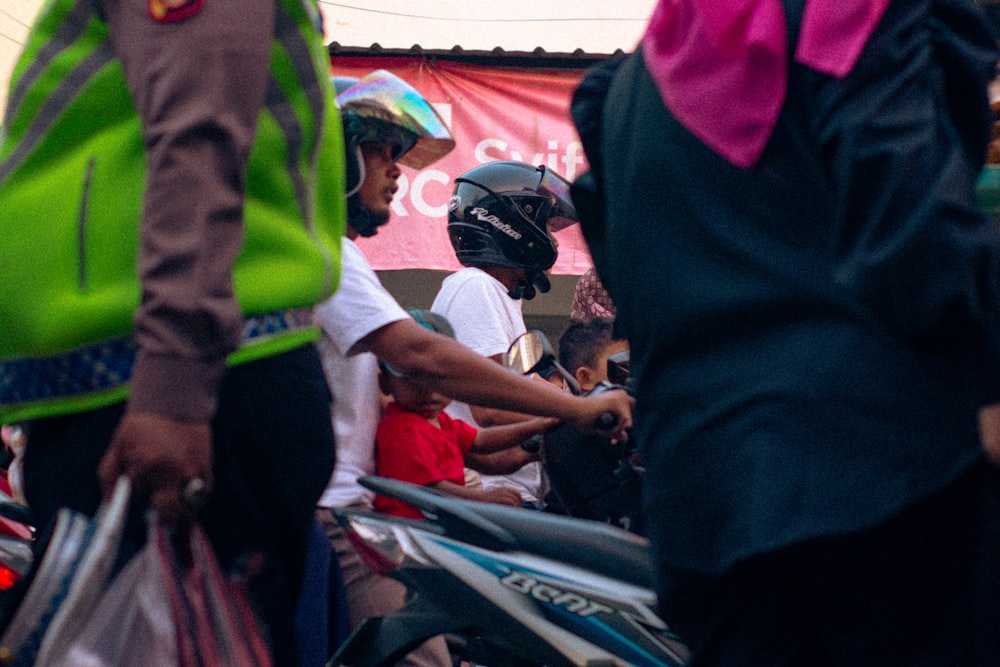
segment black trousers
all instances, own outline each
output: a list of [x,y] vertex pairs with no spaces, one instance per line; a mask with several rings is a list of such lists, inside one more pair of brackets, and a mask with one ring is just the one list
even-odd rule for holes
[[[277,664],[298,664],[294,638],[294,614],[303,576],[308,541],[315,505],[333,470],[334,448],[330,414],[330,394],[314,346],[309,346],[230,369],[222,386],[218,411],[213,421],[214,455],[214,490],[198,518],[213,542],[223,568],[239,568],[262,554],[261,571],[250,580],[250,593],[266,627]],[[91,412],[35,421],[31,427],[24,463],[25,495],[39,525],[44,526],[63,505],[92,515],[102,500],[95,472],[125,406],[120,405]],[[137,508],[128,525],[124,551],[136,550],[145,536],[141,508]]]
[[747,559],[717,578],[669,568],[661,569],[660,602],[662,616],[694,651],[690,667],[749,665],[812,667],[913,667],[947,665],[989,667],[998,664],[1000,645],[1000,470],[985,462],[976,465],[946,489],[910,507],[876,528],[852,534],[818,539]]

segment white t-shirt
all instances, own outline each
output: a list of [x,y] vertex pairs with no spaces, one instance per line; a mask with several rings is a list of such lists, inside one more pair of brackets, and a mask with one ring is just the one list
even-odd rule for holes
[[[507,288],[498,280],[479,268],[469,267],[447,276],[431,307],[432,311],[445,316],[453,326],[458,340],[476,352],[488,357],[506,353],[511,343],[526,331],[522,311],[522,301],[510,298]],[[518,489],[526,500],[537,503],[544,497],[545,483],[540,462],[526,465],[514,473],[502,476],[482,475],[484,489],[499,486],[512,486]],[[475,424],[469,405],[454,400],[445,411],[451,416]]]
[[357,483],[357,477],[375,472],[374,457],[375,435],[381,412],[378,382],[377,358],[371,353],[352,353],[355,345],[367,335],[392,322],[408,319],[409,315],[384,288],[362,252],[355,243],[345,237],[342,243],[342,263],[340,285],[332,297],[315,308],[316,318],[324,333],[318,345],[326,377],[333,396],[332,420],[336,443],[336,463],[329,483],[317,504],[321,507],[340,507],[360,503],[371,504],[374,494]]

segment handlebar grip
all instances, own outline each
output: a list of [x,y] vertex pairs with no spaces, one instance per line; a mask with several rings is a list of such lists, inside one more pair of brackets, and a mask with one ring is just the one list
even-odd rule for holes
[[532,454],[538,453],[540,451],[543,441],[543,434],[537,434],[520,443],[521,448],[525,451]]
[[596,428],[603,430],[611,430],[618,422],[617,416],[610,412],[605,412],[600,415],[596,421]]

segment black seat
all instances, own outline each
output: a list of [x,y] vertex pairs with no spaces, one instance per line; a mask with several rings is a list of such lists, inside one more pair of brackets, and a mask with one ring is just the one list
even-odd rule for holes
[[508,551],[525,551],[649,589],[654,589],[654,574],[647,539],[605,523],[550,514],[538,511],[466,500],[405,482],[372,476],[360,479],[363,485],[380,493],[398,498],[417,507],[443,527],[448,536],[490,549]]

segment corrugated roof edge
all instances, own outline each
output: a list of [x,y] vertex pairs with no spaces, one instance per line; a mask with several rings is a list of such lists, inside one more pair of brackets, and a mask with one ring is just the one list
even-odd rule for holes
[[345,46],[335,41],[328,44],[328,50],[331,56],[362,57],[424,57],[430,59],[438,58],[484,65],[518,67],[531,67],[576,69],[585,68],[600,61],[624,55],[624,51],[617,49],[614,53],[608,54],[586,53],[581,49],[577,49],[571,53],[551,53],[538,46],[532,51],[507,51],[499,46],[489,50],[466,50],[458,44],[448,49],[424,49],[419,43],[407,48],[385,48],[376,42],[367,47]]

